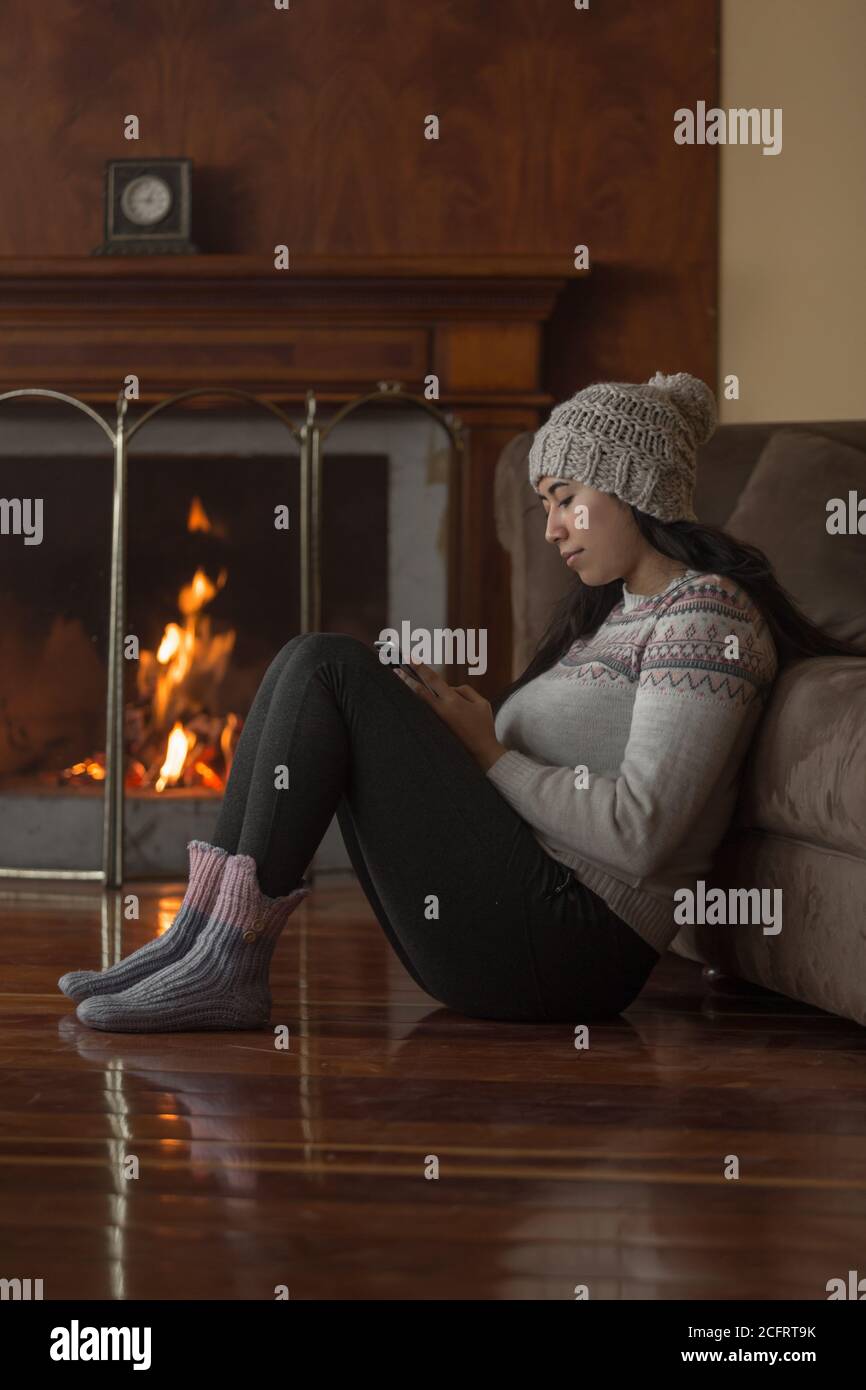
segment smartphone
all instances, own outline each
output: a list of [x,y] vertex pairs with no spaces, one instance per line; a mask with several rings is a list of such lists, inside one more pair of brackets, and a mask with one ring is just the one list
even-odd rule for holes
[[[402,661],[397,663],[390,663],[398,666],[407,672],[411,678],[421,685],[431,694],[438,698],[438,693],[423,679],[418,671],[408,663]],[[378,649],[389,648],[394,646],[392,641],[385,639],[380,640],[376,640],[373,645]]]

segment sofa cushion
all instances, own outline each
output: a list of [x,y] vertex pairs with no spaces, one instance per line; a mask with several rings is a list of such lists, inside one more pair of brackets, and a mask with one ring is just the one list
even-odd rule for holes
[[781,669],[747,758],[732,829],[750,827],[861,859],[866,867],[866,658],[826,657],[805,659]]
[[829,534],[827,504],[833,497],[848,500],[849,491],[866,498],[866,454],[841,442],[803,431],[780,430],[769,439],[724,529],[736,539],[761,547],[773,566],[778,579],[809,618],[833,636],[850,641],[866,652],[866,534]]

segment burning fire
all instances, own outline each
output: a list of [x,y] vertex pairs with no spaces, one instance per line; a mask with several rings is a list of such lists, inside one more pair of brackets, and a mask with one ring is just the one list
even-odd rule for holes
[[160,774],[155,784],[156,790],[161,791],[168,785],[174,785],[181,775],[189,753],[195,742],[195,735],[185,729],[179,721],[174,726],[169,736],[165,760],[160,769]]
[[[235,714],[211,715],[235,644],[236,632],[212,633],[210,617],[203,611],[225,585],[228,573],[223,567],[214,581],[200,567],[178,594],[179,620],[167,623],[156,651],[141,650],[138,666],[136,700],[125,709],[127,750],[130,754],[125,777],[126,787],[152,787],[157,793],[176,786],[197,786],[220,792],[226,784],[243,721]],[[67,781],[100,781],[105,779],[104,755],[96,755],[65,769],[61,776]],[[215,532],[198,497],[192,498],[187,521],[187,531]]]

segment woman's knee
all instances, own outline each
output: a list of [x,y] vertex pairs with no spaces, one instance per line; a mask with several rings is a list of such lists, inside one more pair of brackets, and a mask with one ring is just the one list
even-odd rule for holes
[[276,659],[284,661],[293,657],[298,657],[315,662],[337,658],[344,661],[377,659],[375,649],[350,634],[326,632],[311,632],[298,635],[285,644]]
[[291,662],[302,658],[315,664],[329,658],[338,657],[343,660],[357,659],[360,653],[375,656],[375,652],[358,639],[347,634],[335,633],[310,632],[296,635],[282,646],[271,661],[267,674],[275,677]]
[[262,687],[266,690],[273,687],[281,674],[283,669],[294,657],[305,640],[307,634],[300,634],[286,642],[276,653],[271,660],[262,679]]
[[375,650],[369,645],[349,634],[330,632],[314,632],[301,635],[303,656],[315,659],[339,658],[344,660],[360,657],[368,659],[376,656]]

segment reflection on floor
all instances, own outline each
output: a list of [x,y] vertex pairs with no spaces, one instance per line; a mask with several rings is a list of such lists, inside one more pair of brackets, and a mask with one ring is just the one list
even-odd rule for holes
[[[293,1299],[573,1299],[579,1285],[594,1299],[826,1299],[826,1282],[863,1266],[866,1232],[866,1030],[774,995],[710,991],[697,966],[667,954],[637,1003],[620,1020],[592,1026],[589,1049],[577,1050],[570,1027],[487,1023],[455,1015],[424,995],[404,972],[353,879],[322,880],[283,934],[272,969],[273,1023],[289,1026],[289,1048],[280,1050],[271,1033],[111,1036],[86,1029],[55,985],[62,971],[107,964],[171,922],[183,886],[141,885],[142,921],[118,926],[90,888],[0,897],[3,1095],[0,1104],[0,1237],[4,1278],[43,1279],[45,1298],[272,1299],[282,1285]],[[739,1157],[739,1179],[724,1177],[730,1154]]]

